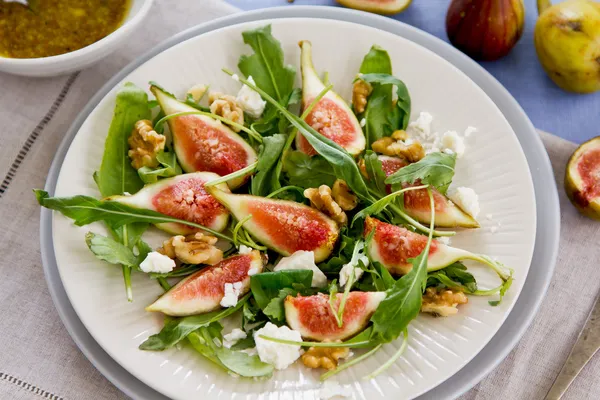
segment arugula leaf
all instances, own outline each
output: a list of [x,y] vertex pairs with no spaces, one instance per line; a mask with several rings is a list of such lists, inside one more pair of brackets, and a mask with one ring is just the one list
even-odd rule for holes
[[368,183],[370,187],[384,197],[387,193],[387,186],[385,182],[386,178],[386,174],[383,168],[382,163],[375,152],[368,150],[363,157],[367,174],[369,177]]
[[353,236],[349,235],[346,230],[346,233],[342,232],[340,234],[340,243],[336,251],[334,256],[330,257],[326,262],[321,262],[318,266],[326,275],[338,275],[344,264],[348,263],[350,261],[357,239]]
[[305,154],[299,151],[291,151],[284,157],[284,171],[286,172],[290,184],[304,188],[317,187],[323,185],[332,186],[336,179],[336,175],[330,164],[322,157],[317,155],[312,157]]
[[117,93],[114,113],[105,144],[105,148],[100,168],[95,174],[95,180],[103,197],[122,194],[125,192],[134,193],[143,187],[143,183],[138,176],[136,170],[132,167],[128,154],[129,146],[127,141],[133,129],[135,123],[139,120],[151,118],[151,110],[148,105],[148,96],[146,92],[128,81]]
[[287,139],[287,135],[283,134],[276,134],[274,135],[265,137],[261,146],[256,171],[256,175],[252,178],[251,189],[251,194],[264,197],[281,187],[276,167],[279,160],[281,158],[283,149]]
[[[404,82],[388,73],[368,73],[361,75],[358,79],[362,80],[374,86],[373,91],[369,97],[369,101],[373,100],[377,100],[373,107],[381,108],[382,107],[391,110],[385,115],[378,115],[377,120],[379,124],[387,119],[387,121],[390,126],[387,130],[386,134],[379,137],[386,136],[397,129],[407,129],[411,111],[411,99],[407,88]],[[394,108],[391,96],[386,96],[387,91],[376,97],[373,97],[373,92],[381,86],[396,85],[396,90],[397,100]],[[388,107],[392,104],[392,109]],[[383,132],[376,131],[380,134]],[[370,105],[367,102],[367,107]]]
[[302,285],[307,288],[311,287],[313,271],[309,270],[283,270],[281,271],[260,273],[252,276],[250,287],[255,300],[259,308],[263,310],[268,306],[271,300],[279,296],[281,289],[288,288],[293,288],[295,284]]
[[157,159],[161,165],[161,167],[153,168],[143,167],[138,170],[138,175],[145,184],[157,182],[159,178],[167,178],[182,174],[182,170],[177,161],[176,153],[172,152],[161,152],[157,154]]
[[243,296],[234,307],[227,308],[204,314],[189,316],[181,318],[174,318],[167,321],[162,329],[159,333],[152,335],[138,347],[142,350],[161,351],[172,347],[188,336],[192,332],[202,327],[207,326],[212,323],[220,320],[238,311],[246,302],[250,298],[250,293]]
[[277,322],[282,323],[284,322],[285,318],[284,301],[287,296],[294,296],[298,294],[298,290],[291,288],[284,288],[279,291],[278,296],[271,299],[267,305],[263,310],[263,313],[270,319]]
[[457,262],[436,272],[429,273],[427,280],[427,286],[438,286],[461,290],[467,293],[475,293],[478,289],[476,279],[472,274],[468,272],[466,266],[459,262]]
[[119,264],[134,268],[138,268],[138,259],[130,248],[116,241],[111,238],[96,234],[92,232],[88,232],[85,236],[86,243],[94,255],[98,258],[112,264]]
[[[386,74],[392,74],[392,65],[390,57],[386,50],[381,47],[377,45],[373,45],[369,51],[364,57],[359,70],[361,74],[381,73]],[[389,87],[390,95],[391,93],[391,87]]]
[[400,169],[393,174],[387,177],[384,183],[397,185],[406,183],[412,184],[419,180],[423,184],[427,184],[436,187],[441,193],[445,194],[448,187],[451,183],[454,175],[456,158],[456,154],[448,154],[440,152],[434,152],[427,155],[422,159],[415,163],[410,164]]
[[499,300],[489,301],[487,302],[492,306],[497,306],[502,303],[501,302],[506,292],[511,286],[513,281],[512,274],[508,279],[501,284],[499,291]]

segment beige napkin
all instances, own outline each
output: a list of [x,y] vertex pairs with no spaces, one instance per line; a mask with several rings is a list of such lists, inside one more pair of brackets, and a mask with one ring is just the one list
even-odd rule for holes
[[[157,0],[143,28],[136,32],[126,46],[94,67],[70,76],[47,79],[31,79],[0,75],[0,218],[2,228],[0,234],[0,399],[35,399],[40,397],[50,399],[121,399],[126,397],[102,376],[79,351],[64,328],[52,303],[42,271],[39,247],[39,210],[30,189],[44,186],[48,169],[63,135],[82,108],[103,83],[130,61],[165,38],[182,29],[236,11],[219,0],[174,1]],[[562,187],[564,164],[576,145],[542,132],[542,137],[552,160],[561,197],[562,217],[561,248],[556,273],[540,312],[524,337],[504,362],[484,380],[465,395],[463,399],[536,399],[544,396],[567,356],[600,288],[599,248],[600,224],[580,216],[566,200]],[[600,399],[600,357],[596,357],[584,370],[567,394],[566,399]]]

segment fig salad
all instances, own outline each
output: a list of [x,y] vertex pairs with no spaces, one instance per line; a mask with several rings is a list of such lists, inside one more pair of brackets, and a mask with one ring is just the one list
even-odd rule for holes
[[[41,189],[34,192],[40,205],[60,212],[80,227],[101,220],[111,234],[107,237],[90,231],[84,238],[94,256],[122,268],[128,301],[133,301],[131,277],[153,279],[165,292],[145,310],[164,314],[164,327],[139,345],[143,351],[161,351],[186,343],[217,366],[234,375],[244,377],[267,377],[299,360],[308,368],[324,369],[323,380],[365,360],[388,342],[403,340],[398,352],[367,377],[377,376],[396,361],[407,346],[409,324],[422,312],[444,317],[456,314],[470,296],[492,296],[491,307],[498,304],[512,283],[512,270],[490,257],[450,246],[448,238],[458,233],[452,229],[479,229],[473,202],[450,199],[456,160],[464,151],[452,135],[433,142],[423,123],[426,113],[410,123],[411,103],[408,87],[393,74],[389,53],[374,44],[357,69],[350,105],[334,91],[326,73],[318,73],[313,63],[311,42],[299,41],[302,88],[293,87],[297,69],[285,63],[281,44],[272,36],[270,25],[243,32],[243,40],[253,51],[239,58],[237,73],[224,67],[223,72],[241,84],[237,96],[209,90],[210,81],[195,85],[181,98],[152,81],[148,92],[128,82],[117,91],[115,108],[99,170],[93,175],[100,196],[51,197]],[[482,289],[462,261],[473,260],[491,268],[500,278],[498,287]],[[162,246],[155,249],[144,241],[144,232],[155,227],[166,232]],[[224,322],[238,326],[224,335]],[[349,348],[363,349],[352,357]],[[458,188],[464,199],[468,188]]]

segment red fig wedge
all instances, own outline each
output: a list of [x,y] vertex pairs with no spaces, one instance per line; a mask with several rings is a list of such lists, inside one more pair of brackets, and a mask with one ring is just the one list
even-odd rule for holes
[[388,15],[399,13],[406,9],[410,5],[412,0],[336,0],[341,4],[347,7],[359,10]]
[[220,303],[224,296],[224,287],[226,283],[234,284],[241,281],[240,297],[248,292],[250,288],[250,277],[247,272],[254,267],[258,273],[262,272],[263,266],[263,259],[259,251],[254,250],[247,254],[233,256],[223,260],[214,266],[208,267],[185,278],[163,295],[155,302],[146,308],[147,311],[156,311],[172,316],[185,316],[210,312],[221,308]]
[[313,251],[316,263],[325,260],[331,253],[339,234],[339,228],[335,222],[324,214],[308,206],[291,201],[278,200],[248,195],[236,195],[211,187],[207,187],[208,191],[232,213],[239,222],[251,215],[250,219],[243,223],[243,227],[260,242],[280,254],[288,256],[299,250]]
[[[111,196],[110,200],[137,208],[150,209],[175,218],[199,224],[216,231],[221,231],[226,228],[229,218],[229,211],[204,189],[204,183],[220,178],[217,174],[209,172],[195,172],[197,173],[184,174],[161,180],[155,183],[147,185],[135,194],[130,196]],[[186,235],[199,230],[179,223],[162,223],[155,226],[172,234]],[[227,185],[223,183],[216,186],[225,192],[229,192]]]
[[[172,135],[174,148],[182,169],[187,172],[206,171],[213,172],[219,175],[224,176],[244,168],[253,163],[257,160],[257,155],[253,148],[240,136],[224,124],[217,120],[205,115],[185,115],[172,118],[167,121]],[[183,112],[194,112],[199,111],[179,101],[172,96],[156,86],[152,86],[151,89],[166,116]],[[249,175],[228,181],[229,188],[234,189],[240,186],[248,179]]]
[[[342,327],[339,327],[329,302],[330,296],[321,293],[311,296],[300,296],[295,297],[289,296],[285,299],[284,305],[287,324],[294,330],[299,331],[303,338],[321,341],[329,341],[344,340],[355,335],[364,329],[380,303],[386,296],[385,292],[363,292],[355,291],[349,293],[345,306]],[[342,298],[342,294],[336,294],[336,310]]]
[[[324,136],[335,142],[353,155],[357,155],[365,149],[366,141],[359,122],[353,112],[339,95],[330,90],[317,103],[305,119],[307,123]],[[302,99],[303,109],[307,108],[322,91],[325,87],[315,71],[312,60],[312,47],[310,41],[300,41],[301,52],[302,88]],[[297,149],[309,155],[318,154],[303,136],[299,133],[296,137],[296,145]]]
[[[405,228],[383,222],[371,217],[366,217],[363,234],[366,239],[373,229],[375,232],[373,238],[367,245],[367,249],[369,256],[372,260],[380,263],[394,275],[405,275],[411,270],[412,266],[408,259],[417,257],[425,248],[428,237],[411,231]],[[468,251],[448,246],[434,239],[430,247],[428,262],[428,271],[433,271],[441,269],[459,260],[469,259],[478,261],[497,269],[498,265],[486,257],[468,252]]]
[[575,207],[583,214],[594,219],[600,220],[600,137],[597,137],[581,145],[574,153],[571,157],[568,163],[565,175],[565,187],[567,195]]
[[[473,228],[479,228],[479,223],[472,217],[463,211],[440,192],[435,189],[432,189],[435,205],[435,223],[436,227],[445,227],[450,228],[454,227]],[[404,207],[407,214],[421,223],[430,223],[431,217],[431,210],[429,197],[425,188],[419,190],[409,191],[404,194]],[[382,164],[383,171],[388,176],[394,173],[408,164],[405,160],[395,157],[380,155],[378,157]],[[417,186],[421,183],[416,183],[408,186]],[[388,192],[392,190],[388,185]]]

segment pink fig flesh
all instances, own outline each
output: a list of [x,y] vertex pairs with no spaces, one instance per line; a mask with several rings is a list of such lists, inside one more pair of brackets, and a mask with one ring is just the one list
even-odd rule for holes
[[[300,332],[303,338],[321,341],[328,341],[345,340],[355,335],[364,329],[380,303],[386,296],[384,292],[363,292],[356,291],[350,292],[346,302],[342,319],[343,325],[339,327],[329,302],[330,296],[321,293],[311,296],[299,296],[295,297],[289,296],[285,299],[284,305],[287,324],[293,329]],[[335,310],[337,310],[342,298],[342,294],[336,294]]]
[[240,296],[246,294],[250,287],[250,277],[247,272],[254,267],[260,273],[263,268],[263,259],[259,251],[254,250],[247,254],[233,256],[223,260],[217,264],[201,270],[185,278],[163,295],[155,302],[146,308],[147,311],[156,311],[172,316],[186,316],[214,311],[220,308],[220,303],[224,296],[224,287],[226,283],[242,282]]

